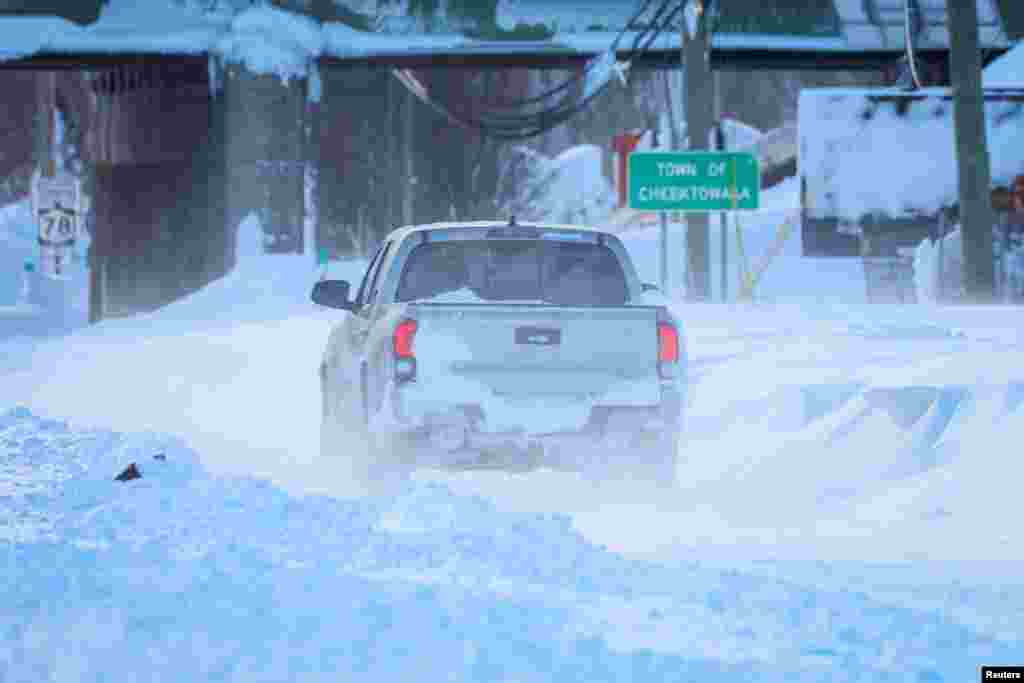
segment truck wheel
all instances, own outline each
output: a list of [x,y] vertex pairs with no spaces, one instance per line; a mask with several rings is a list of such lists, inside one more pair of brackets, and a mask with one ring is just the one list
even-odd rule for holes
[[320,457],[329,457],[339,442],[339,431],[337,421],[336,408],[332,394],[328,391],[325,379],[321,378],[320,386],[321,398]]
[[375,433],[370,428],[370,404],[366,381],[366,369],[364,365],[362,374],[361,399],[363,418],[360,431],[363,447],[360,451],[353,476],[359,479],[361,483],[373,493],[391,493],[411,476],[412,469],[409,460],[409,447],[399,435],[388,433]]

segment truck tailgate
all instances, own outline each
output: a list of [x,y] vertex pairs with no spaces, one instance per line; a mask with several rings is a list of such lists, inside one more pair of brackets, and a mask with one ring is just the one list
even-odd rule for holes
[[526,304],[415,304],[410,308],[418,323],[415,345],[420,381],[429,387],[431,379],[459,378],[486,389],[492,395],[514,398],[570,396],[626,404],[653,404],[659,401],[659,380],[657,372],[657,338],[658,307],[641,306],[603,307],[562,307]]

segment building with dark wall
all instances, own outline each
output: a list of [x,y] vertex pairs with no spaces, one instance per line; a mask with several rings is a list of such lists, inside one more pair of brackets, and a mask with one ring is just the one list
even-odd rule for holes
[[98,17],[103,4],[103,0],[0,0],[0,14],[28,16],[57,16],[81,25],[89,24],[96,21]]

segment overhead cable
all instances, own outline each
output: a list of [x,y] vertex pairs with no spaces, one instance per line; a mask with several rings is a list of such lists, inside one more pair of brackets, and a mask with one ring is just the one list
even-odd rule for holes
[[[583,96],[565,97],[557,104],[535,112],[511,111],[509,107],[501,107],[473,118],[457,114],[448,107],[431,97],[428,90],[410,70],[393,70],[393,74],[413,95],[455,124],[478,132],[484,136],[506,141],[530,139],[554,128],[580,113],[596,97],[604,91],[616,70],[628,67],[636,56],[645,52],[672,22],[686,8],[687,0],[664,0],[656,12],[650,25],[636,35],[623,63],[617,60],[616,51],[620,42],[637,19],[650,7],[652,0],[647,0],[617,35],[607,50],[589,61],[585,68],[562,84],[537,96],[517,101],[516,106],[522,108],[541,101],[582,82]],[[668,11],[674,2],[679,2],[675,9]]]

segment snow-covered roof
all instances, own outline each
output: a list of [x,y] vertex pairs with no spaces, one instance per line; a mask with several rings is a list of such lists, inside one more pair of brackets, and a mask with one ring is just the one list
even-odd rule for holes
[[988,88],[997,88],[1024,87],[1024,42],[1020,42],[1012,49],[994,61],[984,70],[983,79],[984,86]]
[[[712,39],[712,64],[737,60],[744,53],[763,55],[767,53],[777,54],[779,59],[796,59],[795,53],[834,55],[855,55],[859,53],[885,53],[902,54],[905,49],[904,0],[816,0],[797,13],[784,7],[773,7],[774,2],[761,2],[757,8],[740,3],[731,3],[743,13],[736,29],[719,29]],[[946,50],[949,46],[948,20],[945,0],[918,0],[921,9],[922,29],[919,35],[919,48],[929,50]],[[977,0],[980,44],[987,49],[1005,49],[1011,44],[994,0]]]
[[[180,55],[211,54],[242,62],[257,73],[277,73],[286,78],[305,68],[312,60],[323,57],[345,59],[398,56],[449,55],[482,55],[593,54],[607,50],[635,9],[633,3],[607,0],[583,4],[578,0],[520,0],[515,3],[501,3],[493,30],[506,32],[498,37],[476,36],[475,26],[438,15],[429,32],[414,22],[407,1],[347,0],[338,2],[358,26],[336,21],[321,22],[264,4],[241,9],[228,2],[195,3],[182,0],[109,0],[94,23],[83,26],[55,16],[0,15],[0,62],[42,55],[102,55],[128,53]],[[680,36],[669,31],[654,42],[652,50],[675,50],[680,46]],[[631,45],[636,33],[626,33],[622,45]]]
[[[870,3],[863,0],[834,0],[836,9],[839,14],[845,37],[852,48],[905,50],[905,9],[904,0],[876,0]],[[924,48],[949,48],[947,0],[918,0],[924,27],[919,36],[919,47]],[[979,41],[983,47],[1007,47],[1009,43],[995,0],[976,0],[979,25]]]
[[[0,60],[20,59],[42,54],[110,54],[114,53],[225,54],[263,72],[295,73],[295,64],[318,57],[355,58],[428,55],[483,55],[590,54],[605,51],[642,3],[619,0],[511,0],[497,3],[493,15],[453,3],[441,3],[428,19],[414,18],[410,0],[334,0],[347,21],[316,22],[268,5],[252,5],[225,0],[108,0],[96,22],[85,27],[54,16],[0,16]],[[720,27],[713,37],[713,49],[851,53],[876,50],[900,52],[903,48],[903,0],[817,0],[823,19],[785,13],[766,1],[752,14],[745,8],[741,23]],[[944,0],[920,0],[925,27],[920,40],[923,48],[949,46]],[[1009,44],[993,0],[978,0],[981,45],[1000,50]],[[660,52],[678,50],[682,42],[678,30],[664,32],[649,48]],[[636,33],[627,33],[621,45],[630,46]],[[641,20],[651,15],[654,7],[648,7]]]
[[144,2],[140,0],[111,0],[102,9],[99,19],[91,25],[81,26],[63,18],[42,16],[0,16],[0,60],[12,60],[44,53],[106,53],[129,52],[183,54],[199,54],[213,51],[219,38],[228,31],[230,18],[222,14],[202,14],[179,6],[171,0]]
[[[896,90],[838,89],[809,89],[801,92],[799,104],[799,171],[805,185],[804,207],[815,217],[856,221],[872,213],[899,219],[931,214],[958,201],[958,186],[951,90],[944,88],[930,88],[911,93]],[[1008,186],[1016,175],[1024,174],[1024,89],[989,91],[986,96],[987,139],[993,186]]]

